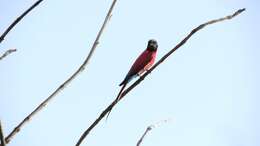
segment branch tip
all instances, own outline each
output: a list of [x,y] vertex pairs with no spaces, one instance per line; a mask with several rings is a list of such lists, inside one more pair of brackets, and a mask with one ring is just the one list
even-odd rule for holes
[[43,0],[39,0],[37,1],[30,7],[25,11],[17,18],[12,22],[9,26],[0,37],[0,44],[4,39],[5,37],[14,27],[15,26],[25,17],[28,13],[41,3]]
[[17,51],[16,49],[11,49],[7,50],[1,57],[0,55],[0,60],[1,60],[10,54]]

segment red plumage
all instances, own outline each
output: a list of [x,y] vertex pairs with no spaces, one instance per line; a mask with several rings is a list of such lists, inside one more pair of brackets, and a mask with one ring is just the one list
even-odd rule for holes
[[157,51],[149,51],[148,49],[144,51],[136,60],[130,69],[128,73],[122,83],[120,83],[120,86],[129,82],[130,79],[131,81],[131,78],[139,74],[140,75],[145,71],[149,69],[153,64],[155,62],[156,54]]

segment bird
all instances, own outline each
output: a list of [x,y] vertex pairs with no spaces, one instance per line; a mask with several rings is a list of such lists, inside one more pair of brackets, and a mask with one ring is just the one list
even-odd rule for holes
[[[124,79],[119,85],[120,86],[122,86],[119,92],[115,101],[116,102],[117,102],[121,99],[121,95],[127,84],[134,78],[138,76],[141,76],[144,72],[149,70],[152,66],[154,64],[157,52],[158,46],[158,44],[156,40],[154,39],[150,39],[148,42],[146,49],[143,51],[135,61],[128,72]],[[112,109],[112,106],[111,108],[108,112],[107,116],[106,120],[107,119]]]

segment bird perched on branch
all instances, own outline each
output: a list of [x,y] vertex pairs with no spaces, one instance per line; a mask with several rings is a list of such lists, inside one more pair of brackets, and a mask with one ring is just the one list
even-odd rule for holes
[[[132,79],[137,76],[141,76],[145,71],[149,70],[152,65],[154,64],[156,56],[158,45],[156,40],[152,39],[148,41],[148,43],[147,47],[141,55],[137,58],[132,66],[124,79],[119,85],[120,86],[122,86],[117,96],[116,101],[120,100],[121,99],[121,95],[124,90],[126,86],[130,81]],[[107,119],[109,115],[112,109],[112,107],[108,113],[107,117]]]

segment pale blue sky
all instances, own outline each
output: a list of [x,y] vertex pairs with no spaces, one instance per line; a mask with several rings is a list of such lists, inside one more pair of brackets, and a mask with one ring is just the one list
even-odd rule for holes
[[[115,97],[119,89],[118,85],[124,77],[134,60],[145,48],[148,39],[153,38],[158,39],[159,47],[157,60],[179,42],[191,29],[208,20],[221,17],[234,12],[240,8],[247,8],[247,11],[232,20],[209,26],[196,34],[184,45],[150,75],[121,102],[114,108],[107,122],[103,121],[94,129],[81,146],[134,146],[148,125],[163,119],[173,118],[173,121],[155,129],[144,139],[143,146],[221,146],[260,146],[260,138],[259,77],[260,47],[259,42],[260,26],[259,0],[199,0],[193,1],[185,0],[181,1],[165,0],[118,0],[114,10],[112,18],[101,39],[98,47],[86,70],[63,91],[42,111],[32,119],[10,143],[9,146],[25,145],[30,146],[74,146],[82,132],[94,121],[99,114]],[[6,49],[15,48],[19,50],[0,62],[0,116],[6,135],[10,132],[13,128],[56,88],[75,71],[83,61],[89,51],[112,0],[78,0],[74,1],[64,0],[46,0],[15,27],[0,46],[1,55]],[[11,22],[35,1],[31,0],[0,0],[0,33],[4,30]]]

